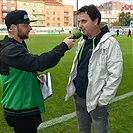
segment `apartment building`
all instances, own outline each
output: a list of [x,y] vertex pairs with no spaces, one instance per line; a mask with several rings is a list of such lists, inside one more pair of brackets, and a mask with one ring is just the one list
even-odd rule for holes
[[7,0],[0,0],[0,24],[4,25],[5,21],[5,17],[7,14],[9,12],[16,9],[17,8],[17,4],[16,0],[9,0],[11,1]]
[[64,5],[64,26],[68,26],[73,27],[74,17],[73,18],[74,15],[73,6],[68,5]]
[[98,6],[98,8],[102,15],[102,20],[103,22],[107,22],[109,23],[114,22],[119,20],[119,14],[122,12],[130,12],[133,17],[132,10],[133,12],[133,5],[128,5],[122,2],[114,1],[109,1],[111,2],[107,2],[102,5]]
[[132,17],[133,17],[133,4],[129,5],[127,4],[126,3],[123,7],[122,11],[126,12],[130,12]]
[[46,27],[73,27],[73,6],[68,5],[64,5],[62,4],[62,0],[45,0],[45,4],[46,8],[45,6],[46,22]]
[[45,19],[45,2],[40,0],[35,1],[31,1],[29,2],[26,0],[18,0],[17,3],[17,9],[22,10],[23,10],[27,11],[28,14],[30,19],[33,20],[37,20],[36,22],[29,24],[32,26],[40,27],[44,27],[46,26]]
[[[55,27],[55,29],[58,27],[70,27],[77,26],[76,19],[76,12],[73,11],[73,6],[68,5],[64,5],[62,4],[62,0],[29,0],[31,1],[25,0],[0,0],[0,25],[4,25],[4,22],[6,14],[11,11],[17,9],[23,9],[27,11],[29,15],[30,19],[37,20],[38,20],[37,22],[33,23],[31,23],[31,26],[38,27]],[[102,22],[112,23],[113,22],[117,21],[119,18],[119,14],[122,12],[130,12],[132,17],[133,17],[133,5],[128,5],[124,3],[113,0],[112,0],[108,2],[107,2],[102,5],[98,6],[98,8],[100,11],[102,15]]]
[[45,2],[45,7],[46,21],[46,27],[56,27],[54,28],[59,27],[64,27],[64,5],[61,3],[54,1],[50,2],[52,1],[48,2]]
[[62,4],[62,0],[29,0],[31,1],[23,0],[0,0],[0,25],[4,24],[5,17],[7,13],[13,10],[17,9],[21,10],[22,9],[27,11],[30,19],[34,20],[38,20],[37,22],[33,23],[31,23],[31,26],[36,27],[69,27],[73,27],[73,6],[68,5],[64,5]]

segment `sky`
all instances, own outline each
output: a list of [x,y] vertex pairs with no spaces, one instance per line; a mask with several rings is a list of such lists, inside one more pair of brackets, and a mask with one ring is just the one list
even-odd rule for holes
[[[91,4],[98,5],[98,6],[110,1],[112,0],[78,0],[78,8],[82,7],[82,6]],[[74,10],[76,10],[76,6],[77,0],[63,0],[63,4],[68,5],[73,5],[74,6]],[[133,4],[133,0],[114,0],[116,1],[123,2],[129,4]]]

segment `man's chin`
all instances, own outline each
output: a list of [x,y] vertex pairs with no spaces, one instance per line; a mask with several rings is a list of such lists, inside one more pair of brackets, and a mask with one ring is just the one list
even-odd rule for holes
[[87,36],[87,35],[84,31],[82,34],[86,36]]
[[28,39],[29,37],[30,36],[26,36],[22,39]]

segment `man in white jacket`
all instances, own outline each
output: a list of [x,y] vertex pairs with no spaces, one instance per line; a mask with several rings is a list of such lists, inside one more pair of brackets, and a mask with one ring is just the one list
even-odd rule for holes
[[80,30],[81,30],[83,35],[78,44],[76,55],[74,59],[69,79],[67,87],[66,101],[72,96],[74,97],[76,112],[79,128],[80,133],[92,133],[92,122],[94,123],[95,131],[97,133],[109,133],[108,121],[109,113],[109,102],[113,99],[115,95],[122,78],[123,64],[122,53],[119,45],[117,41],[113,36],[113,34],[109,31],[107,25],[100,29],[99,25],[101,20],[101,14],[97,8],[94,5],[84,6],[79,9],[77,13],[78,25]]

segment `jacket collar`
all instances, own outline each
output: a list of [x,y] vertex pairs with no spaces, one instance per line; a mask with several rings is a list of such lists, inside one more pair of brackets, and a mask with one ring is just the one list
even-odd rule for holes
[[13,38],[9,38],[6,34],[5,38],[1,41],[1,49],[2,49],[6,46],[12,44],[18,44],[23,45],[27,50],[27,47],[25,41],[24,41],[21,43],[17,41]]

